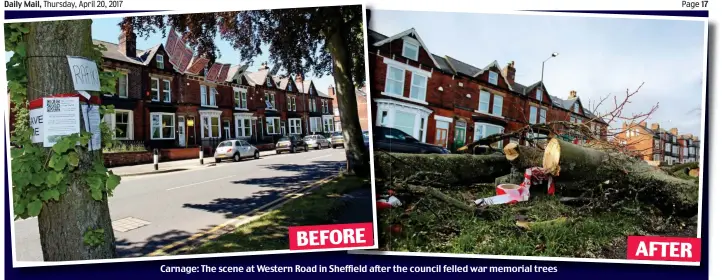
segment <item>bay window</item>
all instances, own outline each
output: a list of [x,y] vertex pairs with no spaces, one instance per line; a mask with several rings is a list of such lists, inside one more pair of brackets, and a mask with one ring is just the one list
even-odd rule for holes
[[150,130],[151,128],[151,140],[175,139],[175,126],[176,128],[175,119],[175,115],[171,113],[150,113],[151,123]]
[[133,140],[133,111],[127,110],[115,109],[113,113],[108,113],[103,116],[103,120],[111,130],[113,133],[113,138],[120,140]]
[[219,111],[200,111],[201,125],[201,138],[221,138],[220,119],[221,112]]
[[312,117],[308,120],[310,120],[310,131],[313,132],[323,132],[323,127],[322,118],[320,117]]
[[281,127],[280,118],[278,117],[266,117],[266,128],[267,134],[271,135],[274,134],[280,134],[281,132]]
[[236,127],[235,129],[236,137],[243,138],[247,138],[252,136],[252,127],[253,121],[251,113],[244,114],[235,114],[236,120]]
[[[475,123],[474,136],[474,141],[496,134],[503,133],[504,129],[503,127],[496,125],[489,124],[485,123],[480,123]],[[491,147],[502,149],[503,140],[495,143],[490,144]]]
[[289,132],[289,134],[300,134],[302,133],[302,129],[301,120],[300,118],[293,118],[288,120]]

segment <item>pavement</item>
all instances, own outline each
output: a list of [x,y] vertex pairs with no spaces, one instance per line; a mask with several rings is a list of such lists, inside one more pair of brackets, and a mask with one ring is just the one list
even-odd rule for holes
[[[109,200],[110,212],[113,223],[117,249],[120,257],[131,257],[144,256],[232,221],[236,218],[266,207],[325,178],[338,174],[345,166],[344,149],[323,149],[291,154],[281,154],[236,162],[229,161],[200,165],[199,160],[182,161],[167,163],[168,167],[176,166],[180,171],[123,177],[113,196]],[[36,218],[14,221],[15,250],[18,261],[43,261]],[[120,174],[132,174],[133,170],[144,170],[148,165],[114,168]],[[192,168],[182,162],[187,162],[198,167]]]
[[[213,157],[205,157],[202,165],[199,158],[164,162],[159,162],[158,167],[156,171],[153,163],[109,168],[114,174],[122,177],[144,175],[160,173],[165,173],[189,170],[215,166],[216,164]],[[262,151],[259,153],[261,157],[275,156],[276,154],[275,150],[271,150],[269,151]]]

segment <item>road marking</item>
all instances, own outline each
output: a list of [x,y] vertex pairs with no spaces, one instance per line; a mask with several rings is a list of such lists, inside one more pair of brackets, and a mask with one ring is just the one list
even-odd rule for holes
[[241,219],[246,218],[271,206],[280,201],[286,199],[291,200],[294,198],[288,198],[292,195],[309,189],[327,182],[339,176],[337,175],[333,175],[310,184],[300,189],[285,195],[284,196],[237,217],[229,220],[205,232],[197,233],[186,239],[177,241],[171,244],[165,246],[147,255],[148,256],[157,256],[168,255],[186,248],[187,246],[182,247],[172,251],[173,252],[166,252],[169,250],[199,238],[205,235],[213,236],[213,233],[235,222],[236,224]]
[[199,182],[181,186],[165,189],[168,191],[183,188],[196,185],[202,184],[215,181],[221,180],[233,177],[236,175],[231,175],[229,176],[223,177],[215,179]]
[[327,155],[316,157],[309,159],[308,159],[309,161],[312,160],[323,158],[332,156],[332,154],[327,154]]

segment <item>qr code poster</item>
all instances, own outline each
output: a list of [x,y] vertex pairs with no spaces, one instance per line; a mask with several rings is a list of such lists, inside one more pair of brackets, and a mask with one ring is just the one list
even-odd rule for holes
[[80,133],[80,106],[78,97],[66,97],[62,98],[43,98],[43,135],[43,141],[44,147],[51,147],[57,142],[60,137],[76,133]]

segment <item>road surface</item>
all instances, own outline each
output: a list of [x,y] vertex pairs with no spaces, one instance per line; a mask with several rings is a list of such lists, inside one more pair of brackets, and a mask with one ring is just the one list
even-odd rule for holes
[[[121,182],[110,199],[110,212],[114,225],[117,248],[120,257],[130,257],[146,255],[174,242],[185,239],[197,233],[207,230],[275,200],[292,191],[297,190],[321,179],[338,174],[341,169],[345,167],[344,149],[324,149],[292,154],[273,155],[256,160],[251,159],[238,162],[223,162],[214,166],[162,174],[123,177]],[[43,261],[36,218],[14,222],[15,227],[16,257],[18,261]]]

